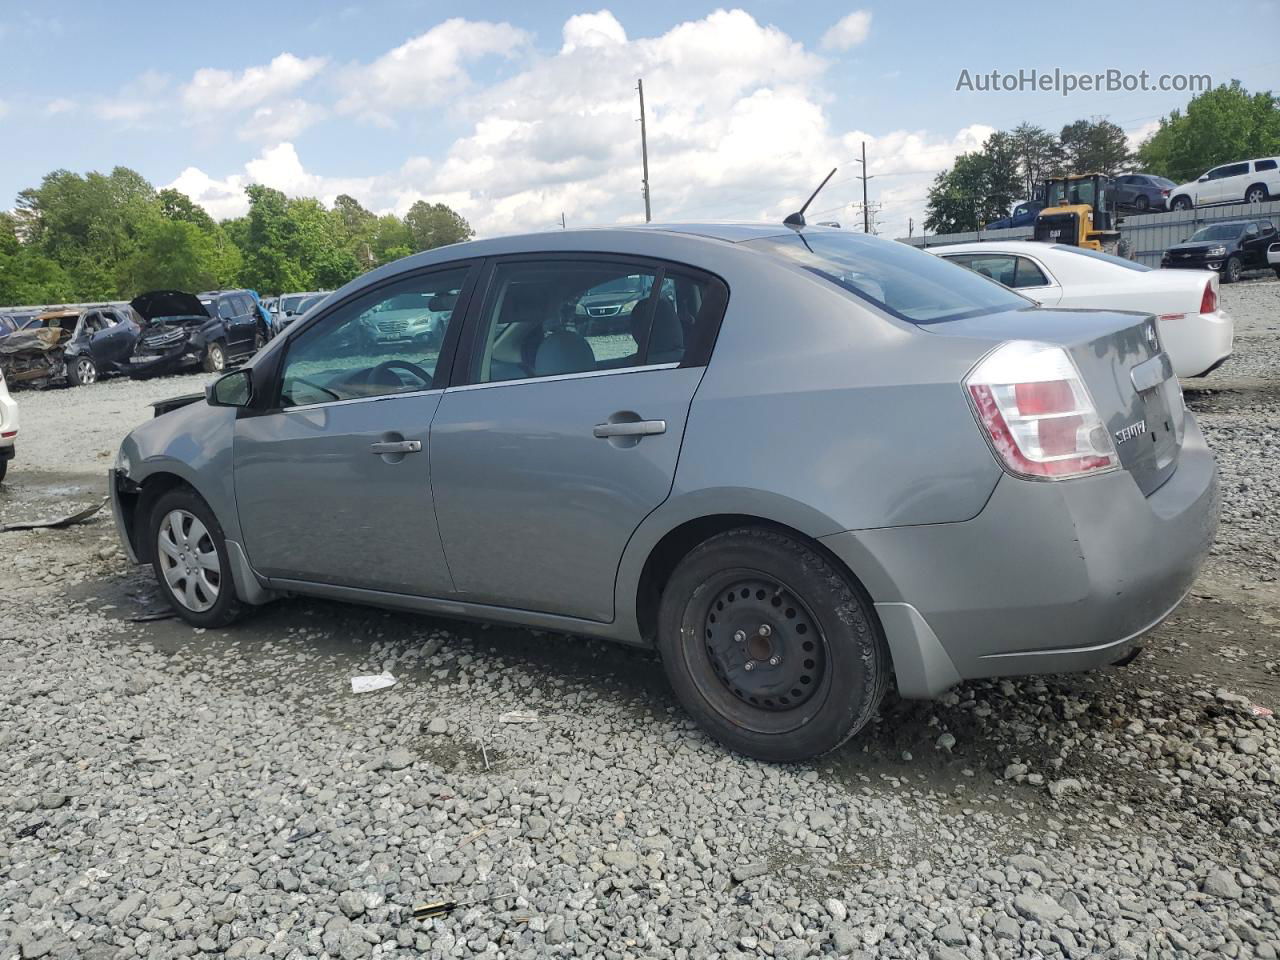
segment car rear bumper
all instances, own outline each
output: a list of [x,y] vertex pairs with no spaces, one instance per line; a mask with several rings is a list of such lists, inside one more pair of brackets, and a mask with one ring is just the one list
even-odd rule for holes
[[1210,313],[1193,313],[1178,315],[1165,315],[1157,318],[1160,340],[1173,365],[1175,374],[1182,378],[1203,376],[1231,356],[1233,345],[1234,322],[1222,309]]
[[1219,498],[1217,466],[1192,415],[1188,414],[1177,471],[1147,498],[1125,471],[1057,483],[1001,478],[983,512],[966,522],[845,532],[821,540],[862,577],[885,627],[902,696],[929,699],[961,679],[1088,670],[1116,662],[1132,652],[1138,639],[1170,614],[1189,590],[1215,537]]

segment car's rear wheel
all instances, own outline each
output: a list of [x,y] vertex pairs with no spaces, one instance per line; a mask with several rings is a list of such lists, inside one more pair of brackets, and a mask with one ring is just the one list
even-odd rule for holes
[[800,761],[835,749],[864,727],[878,709],[888,683],[890,667],[885,641],[864,596],[828,558],[811,546],[779,532],[748,526],[717,535],[695,548],[677,566],[664,589],[660,603],[658,644],[666,672],[680,703],[715,738],[737,752],[768,761]]
[[1232,283],[1238,281],[1241,275],[1242,269],[1240,258],[1235,255],[1230,255],[1223,265],[1221,273],[1221,282],[1226,283]]
[[95,383],[98,379],[98,370],[92,358],[88,356],[77,356],[68,365],[68,378],[73,385],[89,385]]
[[1245,203],[1260,203],[1265,202],[1268,198],[1268,190],[1264,184],[1255,184],[1248,189],[1245,194]]
[[0,482],[4,482],[3,481],[7,472],[9,462],[8,458],[0,461]]
[[1185,196],[1179,196],[1174,198],[1171,205],[1171,209],[1177,211],[1184,211],[1192,208],[1191,200]]
[[1149,210],[1150,203],[1148,199],[1145,195],[1138,195],[1135,200],[1135,209],[1140,212],[1144,213]]
[[226,369],[227,359],[225,348],[220,342],[215,341],[207,345],[203,361],[203,369],[209,373],[219,373]]
[[199,627],[218,627],[227,625],[237,619],[242,609],[235,592],[224,535],[210,508],[194,491],[180,487],[165,493],[156,500],[149,514],[148,533],[154,571],[160,588],[175,611],[187,622]]

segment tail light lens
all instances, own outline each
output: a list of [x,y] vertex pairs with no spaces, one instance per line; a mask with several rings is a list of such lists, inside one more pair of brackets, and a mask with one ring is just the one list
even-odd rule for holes
[[1217,294],[1213,287],[1212,280],[1208,280],[1206,284],[1202,297],[1200,308],[1200,313],[1214,313],[1217,309]]
[[965,380],[979,422],[1005,469],[1020,477],[1059,480],[1115,469],[1119,463],[1116,450],[1072,359],[1063,347],[1027,341],[1007,342],[985,358]]
[[1161,192],[1161,196],[1167,198],[1169,195],[1170,191],[1166,189],[1162,189]]

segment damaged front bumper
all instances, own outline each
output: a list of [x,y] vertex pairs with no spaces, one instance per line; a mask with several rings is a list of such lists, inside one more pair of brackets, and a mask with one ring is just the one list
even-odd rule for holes
[[140,349],[131,357],[125,371],[132,378],[139,379],[170,374],[192,367],[199,366],[202,358],[190,343],[182,343],[177,346],[163,350]]
[[124,552],[130,564],[136,565],[141,562],[136,552],[130,531],[130,523],[131,517],[127,516],[122,504],[121,485],[132,486],[136,493],[137,487],[117,468],[112,468],[108,473],[108,493],[117,534]]

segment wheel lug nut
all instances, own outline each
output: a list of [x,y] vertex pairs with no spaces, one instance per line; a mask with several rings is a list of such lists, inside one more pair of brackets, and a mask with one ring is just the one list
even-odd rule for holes
[[759,635],[763,637],[768,637],[771,635],[772,631],[771,627],[767,624],[762,624],[759,629]]
[[775,655],[769,659],[769,663],[771,666],[775,666],[779,665],[781,661],[780,657]]
[[744,642],[746,638],[745,631],[739,630],[734,633],[734,638],[735,642],[740,643]]
[[753,670],[755,665],[755,661],[748,660],[744,665],[744,669],[749,672]]

